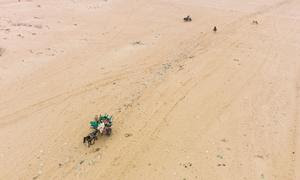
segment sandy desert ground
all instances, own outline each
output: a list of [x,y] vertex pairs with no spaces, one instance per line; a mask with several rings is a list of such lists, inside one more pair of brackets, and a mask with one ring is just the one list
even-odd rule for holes
[[[300,80],[300,0],[128,0],[55,0],[51,1],[33,0],[0,0],[0,179],[114,179],[230,180],[300,180],[299,142]],[[90,149],[82,144],[82,138],[90,131],[89,122],[97,114],[106,112],[115,116],[112,137],[101,137]],[[183,22],[182,17],[191,15],[193,22]],[[216,33],[211,30],[215,25],[219,29]]]

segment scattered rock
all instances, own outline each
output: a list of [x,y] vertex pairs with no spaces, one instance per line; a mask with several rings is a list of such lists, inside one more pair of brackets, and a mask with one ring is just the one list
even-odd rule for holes
[[258,25],[259,24],[257,20],[253,20],[252,23],[253,24]]
[[63,165],[60,163],[57,165],[60,167]]
[[84,162],[84,160],[81,160],[79,164],[83,164]]
[[142,45],[144,44],[140,41],[135,41],[137,42],[134,42],[131,44],[136,45]]
[[27,23],[14,23],[11,25],[16,26],[21,26],[28,27],[32,27],[32,25]]
[[10,29],[8,28],[4,28],[6,29],[0,29],[0,30],[6,32],[4,33],[9,33],[10,31]]
[[223,156],[221,155],[217,155],[217,158],[223,159]]
[[214,26],[213,31],[216,32],[217,32],[217,28],[218,27]]
[[224,164],[218,163],[220,164],[216,165],[220,167],[221,166],[225,167],[227,165],[223,163]]
[[23,38],[25,37],[20,34],[19,34],[16,36]]
[[42,29],[42,25],[34,25],[35,28]]
[[35,176],[31,179],[36,180],[39,176],[38,174],[37,176]]
[[101,149],[99,148],[97,148],[96,147],[95,152],[97,152]]
[[128,103],[130,104],[126,104],[122,105],[126,108],[125,109],[131,108],[129,107],[132,107],[132,104]]
[[256,158],[264,159],[264,156],[262,155],[255,155]]
[[225,142],[226,142],[228,141],[224,138],[220,141]]
[[163,68],[166,70],[170,69],[171,67],[172,69],[172,65],[169,63],[164,63],[166,64],[162,64]]
[[148,166],[151,166],[153,164],[149,163],[148,162]]
[[179,67],[178,71],[180,71],[184,69],[183,65],[179,65]]
[[180,165],[183,165],[184,168],[187,168],[192,166],[192,163],[190,162],[182,164],[180,162]]
[[124,135],[125,137],[129,137],[133,135],[132,133],[125,133]]

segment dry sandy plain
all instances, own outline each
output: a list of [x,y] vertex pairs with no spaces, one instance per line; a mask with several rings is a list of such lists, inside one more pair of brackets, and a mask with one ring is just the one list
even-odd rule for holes
[[[55,0],[51,1],[33,0],[0,0],[0,179],[157,179],[188,180],[192,179],[213,180],[300,180],[299,162],[300,60],[300,0],[119,0]],[[89,122],[97,114],[107,112],[115,117],[112,137],[101,137],[90,149],[82,144],[82,139],[89,131]],[[194,21],[186,23],[181,20],[185,15],[191,15]],[[218,29],[217,33],[211,32],[215,24]],[[257,19],[258,25],[251,22]]]

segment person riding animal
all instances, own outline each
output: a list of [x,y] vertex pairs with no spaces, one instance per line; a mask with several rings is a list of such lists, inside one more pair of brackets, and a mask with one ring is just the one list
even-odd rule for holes
[[183,19],[185,22],[189,22],[193,20],[192,19],[188,14],[188,16],[183,18]]

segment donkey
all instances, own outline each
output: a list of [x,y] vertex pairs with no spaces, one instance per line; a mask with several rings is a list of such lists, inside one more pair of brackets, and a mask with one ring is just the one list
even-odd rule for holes
[[185,22],[189,22],[193,20],[191,18],[188,14],[188,16],[183,18],[183,19]]
[[99,133],[99,131],[100,130],[96,129],[94,131],[90,133],[85,137],[83,139],[83,143],[87,142],[88,143],[88,147],[91,147],[89,146],[95,143],[95,140],[99,139],[97,137]]

